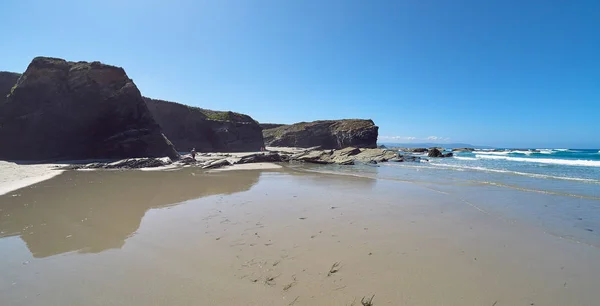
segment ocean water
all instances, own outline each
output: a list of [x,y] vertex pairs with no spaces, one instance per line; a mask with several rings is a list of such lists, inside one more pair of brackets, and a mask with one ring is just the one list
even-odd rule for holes
[[432,190],[455,198],[457,205],[469,205],[483,213],[490,214],[511,222],[523,222],[541,228],[549,234],[587,244],[600,248],[600,150],[559,149],[483,150],[456,153],[453,158],[438,158],[418,163],[411,162],[401,163],[382,163],[376,166],[361,165],[351,166],[330,166],[315,168],[311,170],[375,178],[382,180],[393,180],[403,183],[421,184]]

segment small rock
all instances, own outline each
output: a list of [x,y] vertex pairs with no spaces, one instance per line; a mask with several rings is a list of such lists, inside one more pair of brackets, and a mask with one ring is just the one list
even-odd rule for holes
[[437,148],[432,148],[428,153],[428,157],[432,157],[436,158],[440,157],[444,157],[443,153]]

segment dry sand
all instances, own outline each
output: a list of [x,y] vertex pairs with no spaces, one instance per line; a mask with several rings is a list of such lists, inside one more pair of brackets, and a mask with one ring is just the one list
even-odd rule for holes
[[233,165],[215,169],[210,171],[222,171],[243,170],[264,170],[281,169],[282,167],[283,166],[273,163],[269,163],[263,162],[265,163],[259,163],[239,164]]
[[61,173],[62,171],[52,169],[57,166],[53,164],[20,164],[12,162],[0,161],[0,195],[3,195],[12,191],[40,182],[51,178]]
[[372,305],[597,305],[600,300],[600,252],[596,248],[551,236],[534,227],[484,213],[447,195],[414,184],[298,172],[286,170],[216,172],[206,173],[190,167],[181,170],[160,172],[118,171],[69,172],[18,192],[20,196],[0,195],[0,272],[0,293],[3,305],[359,305],[362,297],[376,295]]

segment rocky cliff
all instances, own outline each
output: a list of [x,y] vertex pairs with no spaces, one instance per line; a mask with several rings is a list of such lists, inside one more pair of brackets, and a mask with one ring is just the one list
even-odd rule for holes
[[42,57],[37,57],[30,64],[8,96],[6,101],[0,105],[0,159],[39,160],[89,159],[168,156],[174,158],[179,156],[172,145],[162,133],[159,125],[155,122],[138,89],[122,68],[107,65],[96,62],[69,62],[61,59]]
[[260,123],[259,125],[263,130],[267,129],[271,129],[275,128],[286,125],[284,124],[267,123]]
[[374,124],[372,120],[352,119],[345,119],[343,120],[328,120],[309,122],[303,122],[290,125],[285,125],[270,129],[263,130],[264,142],[269,146],[288,147],[299,147],[306,148],[319,146],[323,149],[338,149],[352,146],[362,148],[377,148],[378,127]]
[[183,152],[189,151],[193,148],[200,152],[233,152],[258,151],[264,144],[262,130],[256,121],[247,115],[231,112],[213,111],[185,105],[173,102],[144,98],[148,107],[168,138],[172,141],[178,151]]
[[4,102],[9,94],[10,94],[11,90],[15,85],[21,74],[17,73],[0,71],[0,103]]

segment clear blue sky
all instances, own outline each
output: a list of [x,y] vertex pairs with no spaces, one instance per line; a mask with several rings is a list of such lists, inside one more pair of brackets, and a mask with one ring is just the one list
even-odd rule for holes
[[0,53],[0,70],[23,72],[33,57],[41,55],[76,60],[99,61],[124,67],[144,95],[212,109],[236,111],[249,114],[259,121],[287,123],[332,118],[372,118],[380,127],[380,141],[423,142],[428,138],[485,145],[536,147],[600,147],[600,0],[444,0],[432,1],[410,0],[383,1],[319,0],[169,0],[109,0],[97,1],[75,0],[3,0],[0,4],[0,27],[3,31]]

